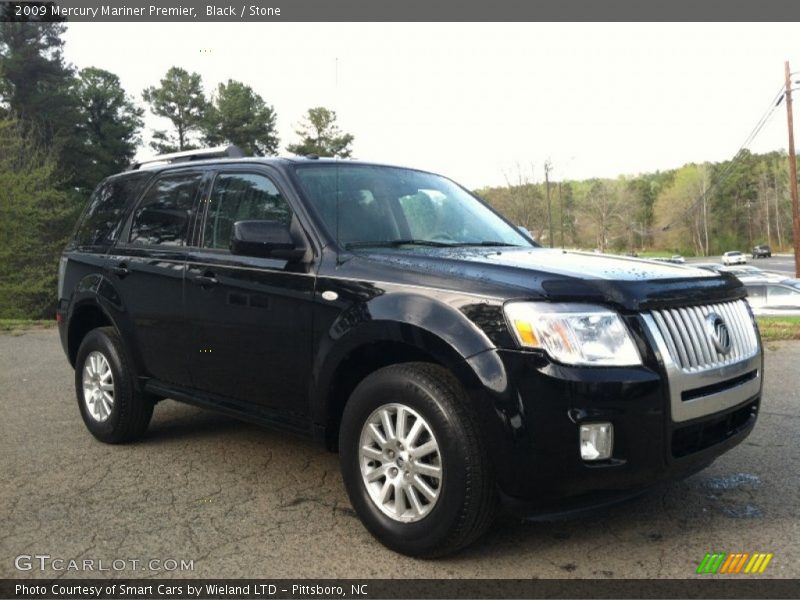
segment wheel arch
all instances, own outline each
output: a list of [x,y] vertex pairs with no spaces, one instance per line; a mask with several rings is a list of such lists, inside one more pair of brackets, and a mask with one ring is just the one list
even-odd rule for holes
[[349,334],[348,339],[337,340],[335,354],[328,356],[317,371],[314,388],[311,395],[311,416],[328,450],[335,451],[338,447],[339,428],[346,403],[355,387],[369,375],[386,366],[408,362],[425,362],[438,365],[453,373],[466,390],[479,384],[478,377],[461,353],[442,338],[432,332],[409,323],[372,321]]
[[99,327],[111,326],[120,331],[107,311],[103,308],[101,304],[92,298],[87,298],[75,305],[68,320],[67,337],[67,353],[70,364],[74,367],[79,348],[83,340],[90,331]]

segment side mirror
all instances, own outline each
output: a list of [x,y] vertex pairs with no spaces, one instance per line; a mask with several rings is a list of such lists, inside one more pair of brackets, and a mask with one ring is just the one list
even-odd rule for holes
[[517,226],[518,231],[519,231],[525,235],[525,236],[531,240],[534,240],[534,238],[530,231],[524,226],[520,225]]
[[298,261],[305,255],[306,249],[304,243],[297,243],[293,236],[289,225],[277,221],[259,220],[238,221],[233,224],[230,247],[233,254],[247,256],[282,259],[289,261]]

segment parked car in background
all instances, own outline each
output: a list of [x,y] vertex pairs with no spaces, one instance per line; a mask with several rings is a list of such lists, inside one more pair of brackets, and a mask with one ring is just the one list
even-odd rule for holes
[[675,255],[671,257],[650,257],[646,259],[649,260],[666,263],[677,264],[685,264],[685,259],[681,256]]
[[747,262],[746,256],[740,251],[730,251],[724,253],[721,260],[724,265],[746,264]]
[[761,244],[754,247],[752,251],[752,259],[763,258],[767,258],[771,257],[771,249],[769,245],[765,244]]
[[772,316],[800,316],[800,289],[791,285],[766,281],[749,281],[744,284],[748,292],[747,300],[754,314]]
[[723,266],[720,272],[725,272],[730,273],[742,281],[753,280],[767,281],[779,283],[786,279],[785,274],[766,271],[756,267],[747,265],[739,265],[735,266]]
[[782,284],[787,285],[788,285],[797,289],[800,289],[800,279],[792,278],[788,279],[786,279],[781,282]]

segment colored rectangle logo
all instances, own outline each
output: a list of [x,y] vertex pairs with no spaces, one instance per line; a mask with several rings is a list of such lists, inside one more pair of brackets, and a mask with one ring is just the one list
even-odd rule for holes
[[727,575],[744,574],[763,574],[774,555],[773,553],[745,553],[706,553],[696,570],[696,574],[723,574]]

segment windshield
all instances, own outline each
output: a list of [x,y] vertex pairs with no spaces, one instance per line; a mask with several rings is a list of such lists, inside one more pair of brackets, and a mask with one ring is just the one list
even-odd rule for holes
[[408,245],[433,246],[533,246],[531,241],[468,193],[448,179],[432,174],[401,168],[366,165],[319,164],[315,165],[299,165],[295,170],[301,186],[332,236],[345,248],[374,247],[398,247]]

